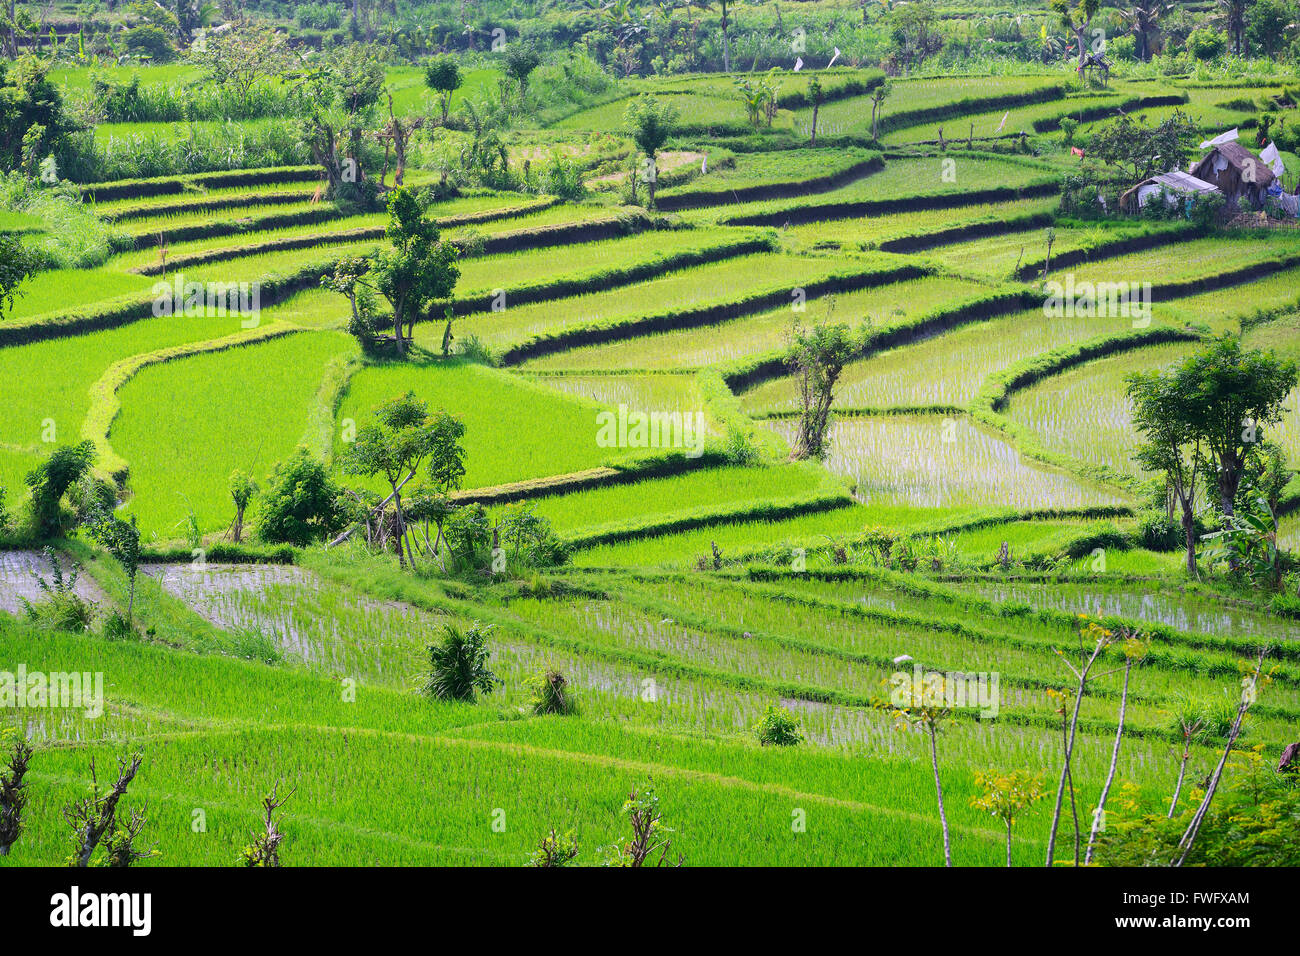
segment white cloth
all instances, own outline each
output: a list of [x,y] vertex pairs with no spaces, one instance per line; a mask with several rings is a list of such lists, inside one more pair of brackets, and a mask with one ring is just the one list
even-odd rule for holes
[[1199,147],[1202,149],[1209,149],[1238,139],[1238,128],[1233,129],[1218,136],[1210,140],[1202,142]]
[[1274,143],[1270,141],[1267,147],[1260,153],[1260,159],[1269,164],[1275,176],[1279,178],[1283,177],[1285,173],[1285,167],[1278,150]]

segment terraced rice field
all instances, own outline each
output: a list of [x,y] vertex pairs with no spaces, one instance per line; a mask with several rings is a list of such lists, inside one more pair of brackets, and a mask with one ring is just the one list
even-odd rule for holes
[[[473,122],[427,123],[410,144],[408,184],[461,184],[424,211],[459,251],[451,295],[422,303],[408,352],[397,352],[381,260],[358,280],[379,293],[373,331],[357,330],[349,299],[321,283],[340,259],[392,249],[387,212],[326,196],[315,168],[99,184],[85,209],[122,234],[92,268],[36,271],[0,326],[0,666],[106,675],[103,714],[68,707],[0,714],[36,746],[24,832],[1,865],[63,865],[70,847],[62,807],[84,794],[89,759],[109,767],[126,747],[146,746],[126,804],[148,807],[146,835],[162,854],[139,865],[230,866],[260,824],[259,799],[277,780],[297,789],[283,813],[286,866],[523,865],[550,831],[575,833],[579,865],[595,865],[629,833],[622,800],[651,782],[686,865],[941,865],[987,866],[1044,864],[1062,755],[1058,692],[1075,686],[1060,656],[1079,646],[1082,613],[1150,640],[1121,708],[1124,645],[1105,648],[1082,701],[1072,772],[1084,842],[1121,734],[1098,864],[1116,864],[1135,806],[1164,820],[1185,752],[1176,713],[1211,724],[1190,746],[1176,818],[1191,819],[1204,779],[1217,767],[1257,639],[1277,668],[1234,747],[1259,746],[1270,774],[1300,720],[1300,628],[1271,589],[1232,578],[1203,552],[1192,578],[1181,550],[1165,550],[1137,467],[1126,376],[1182,360],[1224,331],[1283,357],[1300,358],[1300,232],[1280,227],[1192,233],[1187,223],[1062,217],[1059,182],[1082,167],[1057,128],[1060,118],[1132,109],[1140,96],[1182,96],[1202,128],[1258,121],[1252,101],[1292,83],[1282,76],[1215,88],[1124,61],[1105,92],[1079,93],[1061,62],[986,76],[896,76],[872,142],[870,86],[884,79],[851,45],[887,25],[855,7],[830,39],[850,67],[808,50],[802,71],[780,70],[773,122],[750,127],[736,81],[764,75],[738,40],[732,74],[679,74],[666,60],[653,76],[586,77],[586,59],[543,60],[525,95],[495,68],[465,68],[453,106],[505,99],[510,121],[498,129],[509,178],[467,169]],[[356,475],[379,406],[406,395],[462,422],[463,471],[440,486],[395,443]],[[854,339],[831,395],[826,457],[792,461],[808,382],[789,361],[798,331],[839,322]],[[935,741],[888,709],[888,683],[926,672],[996,678],[983,708],[954,705]],[[1118,317],[1045,313],[1040,270],[1051,228],[1053,281],[1153,283],[1151,328]],[[630,205],[626,177],[639,155],[623,117],[643,91],[680,110],[661,152],[660,210]],[[450,627],[483,634],[494,688],[457,701],[426,696],[431,651]],[[152,310],[155,282],[260,283],[259,315],[169,316]],[[1016,819],[1010,852],[1002,822],[976,806],[988,771],[1038,774],[1046,797]],[[55,561],[80,567],[77,594],[94,605],[88,630],[28,618]],[[94,466],[72,482],[41,534],[31,494],[52,451],[90,440]],[[146,560],[135,584],[78,522],[106,507],[138,524]],[[262,518],[319,483],[331,497],[306,548],[262,539]],[[438,109],[419,66],[389,64],[381,71],[396,112]],[[61,223],[17,208],[0,210],[0,231],[58,244]],[[970,134],[1030,133],[966,153],[900,147]],[[1278,546],[1300,547],[1300,479],[1282,493]],[[577,712],[545,713],[534,692],[543,673],[561,674]],[[1241,754],[1230,760],[1217,804],[1249,813]],[[1300,462],[1300,388],[1271,436]],[[412,545],[399,560],[387,469],[399,476]],[[236,544],[231,477],[240,470],[258,485]],[[275,468],[302,450],[319,471],[293,487],[277,486]],[[163,135],[172,123],[100,124],[94,138]],[[148,83],[194,83],[194,66],[140,66]],[[89,69],[59,66],[50,76],[79,97],[92,90]],[[1073,864],[1074,822],[1065,802],[1054,864]],[[783,747],[765,734],[774,706],[801,738]],[[816,149],[809,147],[811,77],[823,85]],[[129,605],[138,633],[114,635],[110,619]],[[788,5],[740,10],[739,19],[799,14]],[[189,828],[194,807],[208,808],[204,839]],[[1025,37],[1036,35],[1042,11],[1025,11]],[[637,414],[661,416],[652,432],[630,423]]]

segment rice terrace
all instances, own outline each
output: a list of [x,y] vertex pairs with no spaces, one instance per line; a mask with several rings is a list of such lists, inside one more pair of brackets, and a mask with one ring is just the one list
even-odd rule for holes
[[774,0],[479,0],[6,3],[0,13],[0,867],[491,866],[1263,867],[1300,865],[1300,74],[1300,9],[1293,0]]

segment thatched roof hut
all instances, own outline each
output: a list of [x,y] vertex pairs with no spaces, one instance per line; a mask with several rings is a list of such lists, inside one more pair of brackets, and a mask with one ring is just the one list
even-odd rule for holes
[[1227,199],[1229,206],[1247,206],[1258,209],[1263,207],[1263,198],[1275,177],[1268,165],[1239,143],[1229,142],[1217,146],[1190,169],[1191,176],[1218,187]]

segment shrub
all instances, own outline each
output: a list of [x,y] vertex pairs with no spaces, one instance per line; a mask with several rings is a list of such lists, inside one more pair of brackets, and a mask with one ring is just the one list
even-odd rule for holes
[[536,715],[571,715],[577,713],[578,708],[567,680],[557,669],[549,668],[532,680],[531,686],[533,692],[532,709]]
[[51,580],[47,582],[43,576],[37,575],[38,586],[45,597],[35,604],[20,596],[28,621],[42,628],[79,633],[89,630],[95,611],[95,605],[80,598],[75,592],[75,587],[80,571],[80,565],[74,562],[69,572],[65,575],[59,556],[52,548],[46,547],[43,552],[51,566]]
[[487,567],[491,561],[492,531],[486,511],[480,502],[454,510],[446,522],[444,533],[457,570],[477,570]]
[[342,511],[338,502],[339,491],[321,463],[311,459],[305,449],[299,449],[290,460],[276,464],[258,512],[256,528],[259,539],[268,543],[280,543],[303,547],[337,530],[342,522]]
[[534,851],[530,857],[528,866],[536,868],[557,868],[566,866],[578,855],[579,849],[574,831],[570,830],[559,836],[553,827],[548,837],[544,838],[538,849]]
[[1224,51],[1226,44],[1226,34],[1208,27],[1203,27],[1195,30],[1188,36],[1186,46],[1188,51],[1199,61],[1209,61],[1217,59]]
[[544,172],[541,181],[541,192],[571,201],[581,200],[587,193],[583,170],[577,163],[557,155],[551,161]]
[[63,507],[65,496],[89,475],[95,456],[95,444],[88,440],[77,445],[58,447],[24,479],[31,491],[31,503],[33,530],[39,538],[59,537],[76,522],[76,516]]
[[767,707],[756,728],[758,739],[762,745],[789,746],[798,745],[804,738],[796,719],[789,711],[778,705],[774,704]]
[[486,644],[487,636],[493,630],[493,625],[481,626],[476,622],[467,629],[463,630],[451,624],[444,625],[444,637],[440,643],[429,646],[430,673],[423,687],[423,694],[435,699],[474,702],[479,694],[489,695],[501,682],[488,667],[490,652]]
[[129,53],[134,56],[151,59],[157,62],[165,62],[172,59],[174,51],[163,28],[152,25],[144,24],[130,28],[126,33],[126,46]]
[[1166,511],[1157,510],[1145,513],[1140,518],[1134,533],[1138,544],[1143,549],[1161,552],[1171,552],[1180,550],[1184,545],[1184,538],[1180,522],[1169,516]]

